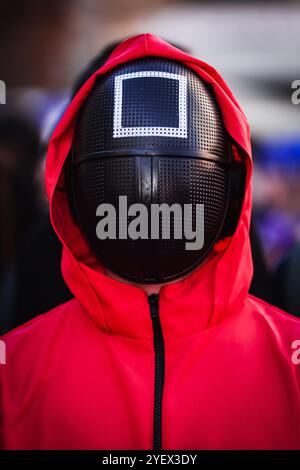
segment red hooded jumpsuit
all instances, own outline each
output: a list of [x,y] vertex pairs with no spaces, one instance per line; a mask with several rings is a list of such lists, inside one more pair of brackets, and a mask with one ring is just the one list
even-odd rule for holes
[[[66,282],[74,295],[74,299],[14,330],[2,338],[6,345],[6,365],[0,365],[0,447],[7,449],[145,449],[158,448],[169,449],[300,449],[300,367],[295,360],[295,341],[300,339],[300,324],[299,320],[248,294],[252,273],[249,227],[251,204],[251,174],[252,170],[249,128],[245,117],[230,90],[214,68],[150,34],[145,34],[126,40],[116,48],[106,63],[84,85],[70,104],[53,134],[47,156],[46,179],[52,224],[63,245],[62,270]],[[96,77],[127,61],[148,56],[158,56],[180,61],[213,86],[228,132],[246,155],[247,175],[245,198],[238,226],[229,244],[184,280],[162,287],[157,305],[150,307],[147,295],[143,290],[107,277],[90,252],[70,214],[64,184],[62,169],[71,145],[77,113],[93,86]]]

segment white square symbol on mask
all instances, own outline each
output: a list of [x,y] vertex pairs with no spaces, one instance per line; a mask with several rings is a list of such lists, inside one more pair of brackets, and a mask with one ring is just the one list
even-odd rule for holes
[[[144,71],[142,72],[137,72],[116,76],[114,82],[114,105],[113,128],[113,138],[146,136],[171,137],[180,138],[187,138],[187,77],[166,72],[154,71]],[[176,109],[176,116],[178,116],[178,127],[164,126],[148,126],[130,127],[122,125],[123,100],[124,80],[127,80],[146,77],[170,79],[171,80],[176,80],[178,84],[178,115]]]

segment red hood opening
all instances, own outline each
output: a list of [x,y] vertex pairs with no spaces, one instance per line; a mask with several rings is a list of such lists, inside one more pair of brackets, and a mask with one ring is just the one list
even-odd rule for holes
[[77,114],[81,106],[93,87],[97,76],[104,74],[119,65],[135,59],[151,56],[163,57],[179,61],[196,72],[202,79],[211,84],[213,88],[222,113],[226,129],[246,157],[247,176],[244,202],[239,222],[230,243],[219,250],[217,254],[185,279],[163,287],[160,294],[162,313],[161,319],[165,336],[171,335],[176,337],[196,333],[216,324],[241,307],[247,294],[252,276],[252,263],[249,233],[251,206],[251,181],[252,165],[249,126],[242,110],[224,81],[213,67],[179,50],[156,36],[149,34],[142,34],[126,40],[116,47],[107,62],[88,79],[69,105],[54,132],[49,144],[46,168],[46,184],[50,205],[50,215],[52,224],[63,245],[62,272],[68,286],[83,307],[94,320],[100,328],[133,338],[151,337],[150,317],[146,319],[145,308],[147,301],[147,294],[140,288],[111,279],[104,274],[103,270],[90,251],[70,213],[64,182],[62,169],[71,147]]

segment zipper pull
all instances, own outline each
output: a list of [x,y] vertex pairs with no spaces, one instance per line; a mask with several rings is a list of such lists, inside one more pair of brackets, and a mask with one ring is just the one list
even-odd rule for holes
[[151,318],[154,319],[158,318],[159,304],[159,294],[150,294],[148,298],[150,309]]

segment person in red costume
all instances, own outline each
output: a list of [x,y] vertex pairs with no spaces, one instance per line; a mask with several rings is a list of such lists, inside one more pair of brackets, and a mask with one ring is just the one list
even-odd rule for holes
[[[126,40],[116,47],[106,62],[83,85],[67,108],[50,141],[47,158],[46,181],[52,224],[63,245],[62,270],[64,278],[75,298],[7,334],[2,340],[6,347],[6,365],[0,365],[0,448],[9,449],[300,449],[300,368],[297,351],[300,338],[299,320],[247,293],[253,273],[249,235],[252,163],[249,128],[245,115],[227,85],[213,67],[150,34],[142,34]],[[99,203],[114,203],[120,195],[126,195],[131,205],[142,201],[146,207],[155,202],[193,204],[201,211],[204,205],[204,237],[189,244],[198,243],[197,249],[186,249],[186,240],[134,237],[138,227],[130,240],[121,237],[122,221],[117,224],[119,237],[105,237],[97,224]],[[191,232],[199,220],[191,213]]]

